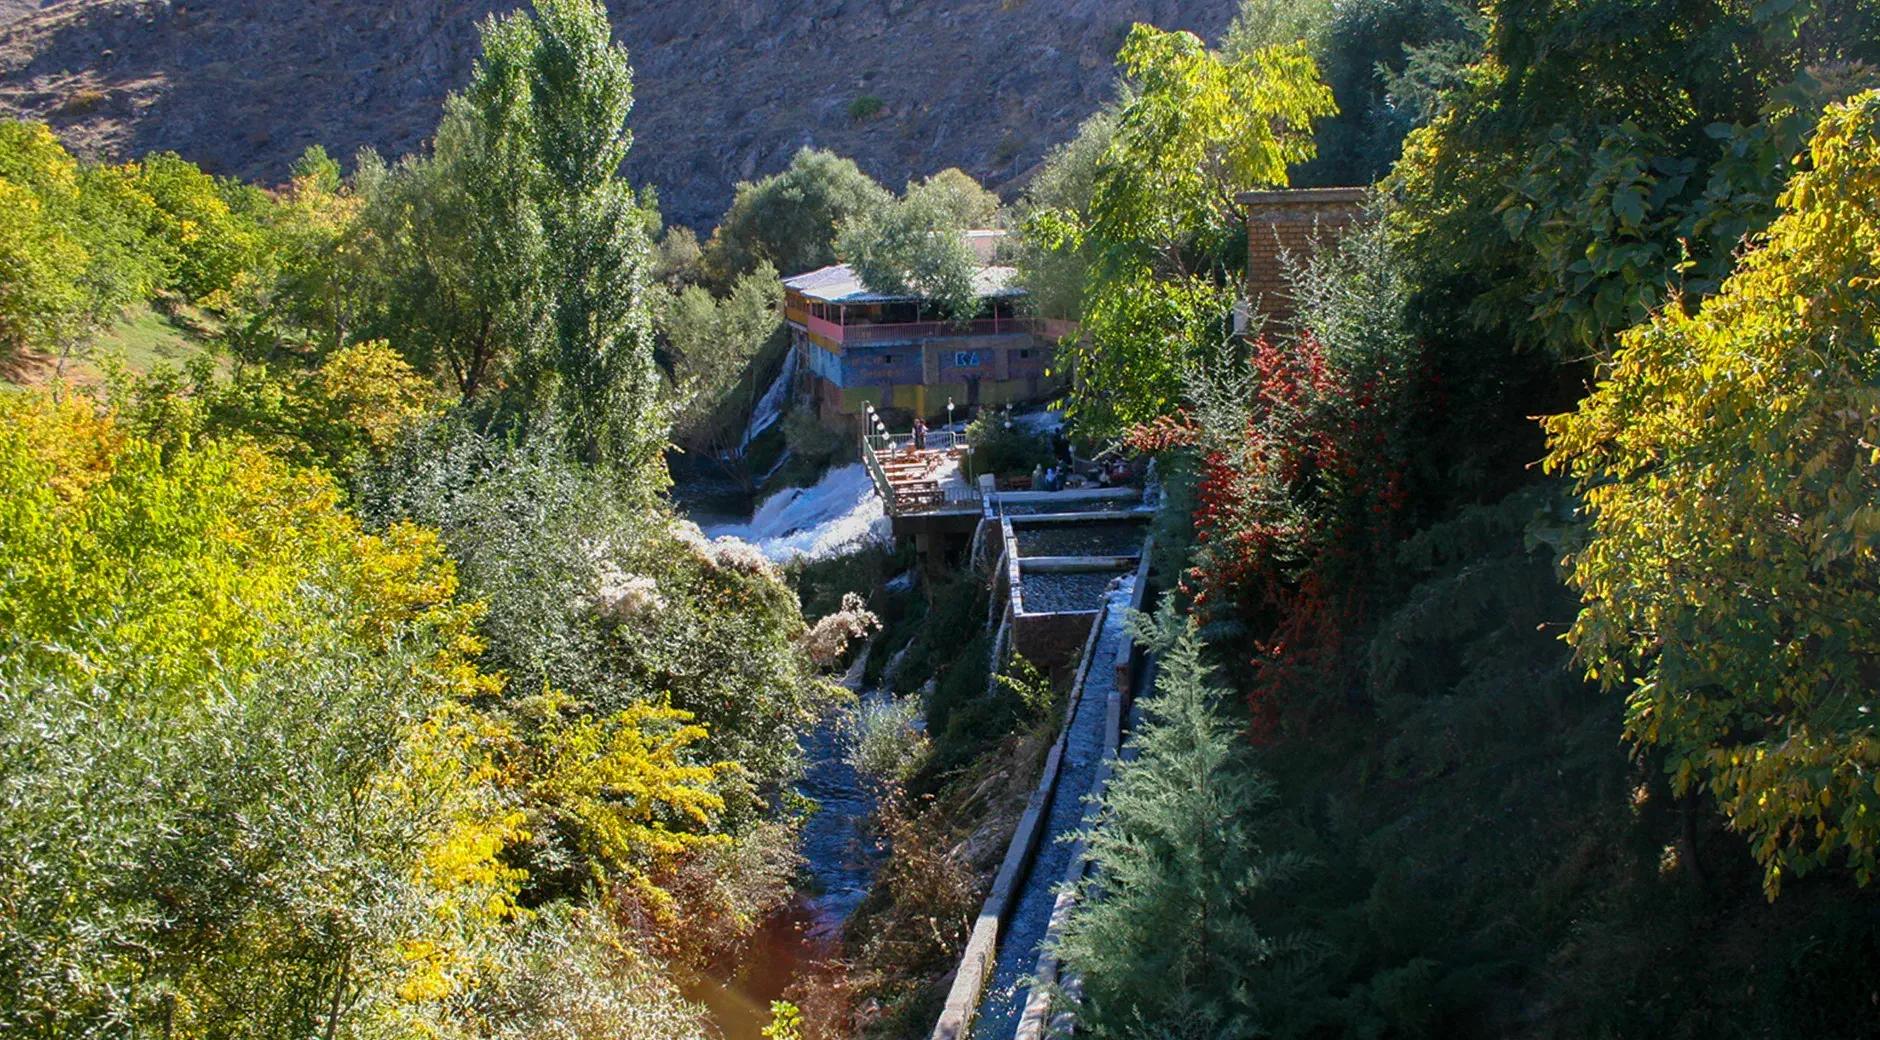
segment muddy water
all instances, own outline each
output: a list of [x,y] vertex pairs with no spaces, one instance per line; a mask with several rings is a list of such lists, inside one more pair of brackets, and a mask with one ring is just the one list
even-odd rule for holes
[[705,1005],[724,1040],[761,1040],[761,1030],[770,1023],[770,1002],[783,998],[790,984],[838,953],[841,926],[867,894],[880,858],[867,829],[874,802],[864,783],[846,761],[839,725],[845,712],[834,711],[803,742],[808,767],[797,791],[821,805],[803,829],[800,851],[805,861],[803,890],[789,906],[765,922],[744,948],[686,986],[686,995]]

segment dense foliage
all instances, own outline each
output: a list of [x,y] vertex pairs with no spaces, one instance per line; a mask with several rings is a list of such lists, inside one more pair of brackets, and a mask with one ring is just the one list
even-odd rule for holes
[[[1297,318],[1237,339],[1106,277],[1102,253],[1062,228],[1093,226],[1117,135],[1109,116],[1055,158],[1038,190],[1060,203],[1027,207],[1025,268],[1060,315],[1080,316],[1103,382],[1081,382],[1073,406],[1122,388],[1162,387],[1120,418],[1109,403],[1075,413],[1082,431],[1158,453],[1169,505],[1158,525],[1158,567],[1213,649],[1209,658],[1253,710],[1240,720],[1253,746],[1231,772],[1273,778],[1272,813],[1252,811],[1267,849],[1310,856],[1314,866],[1265,895],[1257,867],[1237,869],[1250,936],[1310,935],[1318,957],[1250,972],[1240,993],[1262,1032],[1280,1036],[1860,1035],[1868,1028],[1880,916],[1873,894],[1872,572],[1875,118],[1869,85],[1876,11],[1866,4],[1530,4],[1507,0],[1474,14],[1406,4],[1248,5],[1227,49],[1301,38],[1346,102],[1332,49],[1367,45],[1335,22],[1402,35],[1364,104],[1410,133],[1363,225],[1290,271]],[[1169,954],[1110,916],[1110,905],[1153,894],[1162,875],[1148,867],[1076,914],[1085,1025],[1146,1035],[1214,1035],[1141,956]],[[1094,837],[1124,861],[1185,862],[1141,837],[1179,829],[1179,813],[1154,814],[1152,832],[1117,811]],[[1144,352],[1105,349],[1106,310],[1139,316]],[[1181,217],[1231,243],[1228,217],[1188,199]],[[1316,122],[1321,153],[1354,128]]]
[[1441,98],[1441,114],[1409,137],[1389,183],[1401,197],[1391,216],[1426,293],[1452,297],[1469,319],[1500,336],[1570,358],[1605,351],[1613,336],[1680,292],[1707,293],[1728,273],[1741,236],[1766,224],[1795,156],[1825,103],[1872,78],[1872,69],[1848,61],[1875,59],[1876,13],[1862,4],[1816,3],[1757,4],[1710,0],[1641,5],[1622,0],[1578,5],[1508,1],[1491,5],[1484,53]]
[[1291,172],[1292,183],[1303,186],[1367,184],[1387,172],[1397,157],[1405,134],[1428,116],[1424,94],[1432,78],[1439,79],[1479,49],[1479,14],[1474,5],[1452,0],[1377,0],[1333,4],[1315,0],[1246,0],[1223,40],[1222,51],[1232,58],[1269,45],[1304,41],[1333,94],[1338,112],[1316,125],[1317,155]]
[[582,459],[645,468],[663,445],[664,422],[652,352],[652,324],[645,305],[650,275],[649,215],[618,172],[632,142],[625,120],[632,104],[631,74],[624,51],[613,43],[604,10],[582,0],[543,0],[534,17],[520,13],[482,26],[484,49],[468,88],[448,100],[434,153],[368,174],[367,227],[377,256],[390,274],[376,327],[387,339],[410,350],[420,366],[445,368],[466,400],[495,392],[502,406],[525,420],[556,425]]
[[1643,745],[1661,747],[1677,793],[1705,789],[1751,843],[1773,898],[1785,877],[1844,861],[1861,885],[1871,882],[1880,848],[1880,750],[1870,702],[1880,651],[1874,602],[1880,582],[1880,252],[1880,93],[1869,92],[1829,112],[1812,141],[1807,169],[1792,179],[1781,197],[1782,213],[1719,291],[1692,316],[1670,308],[1624,335],[1603,381],[1575,412],[1552,420],[1550,465],[1573,473],[1591,517],[1592,539],[1574,558],[1574,582],[1587,601],[1571,635],[1592,677],[1627,696],[1627,734]]
[[[1076,372],[1070,411],[1087,433],[1106,436],[1172,411],[1179,402],[1185,369],[1223,336],[1234,295],[1227,271],[1242,266],[1227,258],[1245,241],[1238,192],[1287,182],[1287,166],[1313,155],[1313,121],[1333,111],[1330,92],[1317,82],[1317,70],[1301,45],[1273,46],[1229,61],[1207,50],[1197,37],[1137,25],[1118,55],[1129,86],[1113,122],[1093,123],[1090,132],[1110,134],[1091,177],[1088,206],[1035,207],[1028,220],[1029,234],[1047,250],[1082,257],[1081,335],[1059,344],[1062,358]],[[1069,152],[1064,161],[1084,161],[1088,148]],[[1077,202],[1081,190],[1064,190],[1066,202]]]
[[[504,850],[539,825],[528,787],[558,783],[558,768],[530,776],[507,748],[512,733],[476,707],[504,685],[478,664],[480,606],[458,599],[455,569],[432,531],[399,523],[373,535],[344,510],[329,476],[284,465],[257,446],[226,441],[165,449],[120,426],[86,400],[6,399],[0,425],[7,537],[0,540],[0,600],[5,638],[4,886],[13,911],[0,956],[6,1024],[23,1035],[59,1035],[125,1028],[183,1036],[477,1034],[479,1017],[522,1033],[541,1026],[548,1003],[583,998],[552,983],[527,1000],[493,1000],[504,960],[538,939],[517,900],[525,874],[505,861]],[[565,740],[552,745],[592,770],[632,769],[655,829],[707,789],[710,772],[672,772],[653,758],[614,759]],[[592,991],[621,1006],[643,1005],[645,997],[598,982]],[[610,723],[635,734],[659,723],[642,713]]]
[[708,451],[741,449],[745,422],[763,391],[753,365],[783,326],[780,307],[782,291],[775,268],[761,261],[753,272],[739,277],[724,297],[715,297],[701,285],[686,285],[664,297],[658,323],[670,358],[676,402],[674,436],[681,445]]
[[125,307],[163,289],[195,299],[228,289],[253,258],[259,240],[255,225],[230,209],[227,190],[175,155],[152,155],[142,162],[117,166],[79,163],[43,125],[0,120],[0,205],[7,215],[0,228],[0,348],[12,354],[29,349],[69,352]]
[[739,183],[732,205],[705,246],[705,263],[712,281],[725,286],[766,261],[787,277],[836,263],[835,243],[841,224],[887,203],[891,195],[849,160],[824,150],[806,148],[799,150],[786,170],[758,181]]

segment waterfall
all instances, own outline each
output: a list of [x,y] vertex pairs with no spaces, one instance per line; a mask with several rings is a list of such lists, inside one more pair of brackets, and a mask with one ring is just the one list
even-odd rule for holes
[[799,557],[824,559],[871,544],[886,542],[890,525],[873,483],[860,463],[831,469],[813,488],[786,488],[765,499],[748,523],[707,526],[705,533],[713,537],[733,537],[749,543],[770,560],[780,562]]
[[794,348],[787,352],[778,375],[755,405],[739,445],[740,451],[748,447],[752,441],[777,422],[781,417],[788,400],[797,362],[797,354]]

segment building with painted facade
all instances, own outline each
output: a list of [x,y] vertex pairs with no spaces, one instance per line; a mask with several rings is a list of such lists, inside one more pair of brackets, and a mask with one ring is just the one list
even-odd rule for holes
[[1042,398],[1056,389],[1053,342],[1040,335],[1038,325],[1022,311],[1023,290],[1014,284],[1015,269],[991,263],[1002,231],[967,232],[982,265],[976,277],[982,305],[974,320],[962,323],[945,320],[931,303],[918,297],[875,293],[844,264],[783,278],[785,316],[798,359],[798,371],[809,387],[819,415],[832,421],[862,413],[867,406],[931,417],[944,414],[949,398],[961,407],[1005,404]]

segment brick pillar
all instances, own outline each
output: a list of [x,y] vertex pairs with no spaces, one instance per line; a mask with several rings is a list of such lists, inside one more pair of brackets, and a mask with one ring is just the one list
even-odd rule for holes
[[1358,186],[1244,192],[1237,198],[1248,214],[1248,265],[1246,289],[1252,315],[1264,316],[1269,324],[1284,324],[1294,316],[1282,257],[1289,254],[1297,265],[1321,246],[1333,242],[1344,228],[1367,217],[1362,207],[1366,189]]

